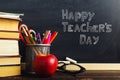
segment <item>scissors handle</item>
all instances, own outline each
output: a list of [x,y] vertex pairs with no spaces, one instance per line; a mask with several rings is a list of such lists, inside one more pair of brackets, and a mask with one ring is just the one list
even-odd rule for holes
[[32,40],[36,43],[37,42],[36,33],[33,29],[29,29],[28,31],[30,35]]
[[24,41],[25,35],[28,36],[28,31],[27,33],[28,29],[27,25],[23,24],[21,24],[18,29],[20,31],[20,35],[19,38],[25,43],[26,43],[25,39]]

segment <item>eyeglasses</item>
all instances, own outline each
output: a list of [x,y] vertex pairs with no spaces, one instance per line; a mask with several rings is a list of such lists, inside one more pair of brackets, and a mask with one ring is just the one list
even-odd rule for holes
[[58,64],[58,69],[64,72],[72,74],[75,74],[84,72],[86,69],[78,64],[73,63],[69,63],[68,65],[68,63],[60,62]]

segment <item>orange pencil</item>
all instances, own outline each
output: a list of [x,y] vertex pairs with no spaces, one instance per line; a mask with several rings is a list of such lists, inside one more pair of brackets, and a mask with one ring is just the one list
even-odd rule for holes
[[56,36],[57,36],[58,32],[55,31],[52,35],[50,41],[50,45],[52,43]]

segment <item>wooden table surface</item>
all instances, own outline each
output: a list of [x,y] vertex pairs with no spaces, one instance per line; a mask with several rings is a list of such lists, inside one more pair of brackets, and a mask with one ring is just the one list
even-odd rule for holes
[[85,72],[74,75],[68,74],[69,73],[65,73],[58,71],[53,75],[53,76],[45,78],[39,78],[41,77],[34,75],[36,74],[28,74],[22,73],[22,75],[21,76],[17,76],[11,77],[0,78],[0,80],[120,80],[120,71],[114,70],[115,71],[110,71],[106,70],[108,71],[104,70],[105,71],[97,70],[98,71],[94,70],[89,70],[85,71]]

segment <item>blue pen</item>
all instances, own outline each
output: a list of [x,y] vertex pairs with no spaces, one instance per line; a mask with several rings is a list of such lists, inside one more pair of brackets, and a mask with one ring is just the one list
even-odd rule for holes
[[37,36],[37,43],[40,44],[42,43],[40,33],[37,33],[36,38]]

